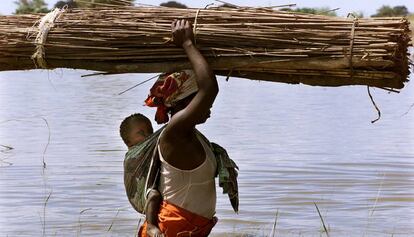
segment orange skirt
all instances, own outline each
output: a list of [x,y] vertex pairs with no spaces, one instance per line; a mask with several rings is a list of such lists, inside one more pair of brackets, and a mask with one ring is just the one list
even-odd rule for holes
[[[158,225],[160,229],[165,235],[167,237],[185,237],[189,236],[196,237],[203,237],[208,236],[214,226],[217,222],[217,218],[213,216],[213,219],[208,219],[202,216],[200,216],[182,208],[170,203],[163,201],[160,207],[158,217]],[[146,229],[147,223],[145,222],[141,227],[138,234],[139,237],[146,237]]]

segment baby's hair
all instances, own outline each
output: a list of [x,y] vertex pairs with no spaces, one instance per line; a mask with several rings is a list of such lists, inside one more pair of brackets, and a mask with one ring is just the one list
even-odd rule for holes
[[152,131],[152,126],[151,122],[147,117],[142,114],[138,113],[136,113],[127,117],[121,122],[120,129],[120,135],[125,144],[129,143],[128,142],[128,133],[131,128],[131,125],[135,122],[145,122],[151,129],[151,133]]

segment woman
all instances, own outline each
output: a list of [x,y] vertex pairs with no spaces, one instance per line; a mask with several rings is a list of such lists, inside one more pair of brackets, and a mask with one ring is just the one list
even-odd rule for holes
[[154,85],[146,102],[150,106],[157,106],[156,122],[163,123],[169,120],[167,113],[171,113],[171,118],[159,137],[158,149],[161,162],[159,187],[158,188],[163,199],[158,216],[159,229],[167,236],[207,236],[217,221],[214,216],[216,204],[216,192],[214,179],[217,171],[217,162],[210,146],[195,128],[196,124],[203,124],[209,117],[211,108],[218,92],[218,86],[216,78],[208,64],[194,44],[194,37],[191,25],[187,20],[177,20],[172,23],[172,30],[173,40],[176,45],[183,48],[192,66],[193,71],[185,71],[163,76]]

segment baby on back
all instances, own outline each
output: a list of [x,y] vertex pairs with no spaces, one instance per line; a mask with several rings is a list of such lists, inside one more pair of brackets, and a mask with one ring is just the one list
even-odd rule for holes
[[[130,149],[144,141],[147,137],[153,134],[153,128],[150,120],[145,116],[141,114],[137,113],[129,116],[125,118],[122,122],[120,126],[120,135],[127,147]],[[149,236],[160,237],[164,236],[158,227],[158,213],[159,209],[162,199],[161,195],[157,189],[151,189],[147,197],[147,202],[145,207],[145,211],[147,223],[146,228],[146,234]]]

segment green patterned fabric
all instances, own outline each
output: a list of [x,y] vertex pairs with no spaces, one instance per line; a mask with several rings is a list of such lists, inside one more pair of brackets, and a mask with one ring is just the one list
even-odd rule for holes
[[237,175],[238,175],[237,170],[239,169],[235,162],[228,156],[227,152],[224,148],[219,145],[215,143],[211,143],[212,148],[216,158],[217,158],[218,169],[219,185],[223,190],[223,194],[228,194],[228,196],[234,211],[237,213],[239,204],[238,190]]
[[[128,199],[136,211],[143,214],[146,201],[146,197],[147,183],[148,174],[151,167],[151,162],[158,139],[165,126],[151,135],[141,143],[138,144],[129,149],[125,156],[124,163],[124,183]],[[223,188],[223,193],[228,194],[232,206],[235,212],[238,212],[239,199],[238,196],[237,172],[238,168],[234,161],[230,159],[225,149],[217,144],[209,142],[207,138],[197,131],[206,142],[211,145],[211,148],[217,160],[217,175],[219,179],[219,186]]]
[[157,144],[158,138],[161,132],[164,127],[163,127],[151,135],[142,142],[136,145],[129,149],[125,156],[124,163],[124,183],[128,199],[136,211],[140,213],[144,213],[144,209],[146,201],[146,184],[153,154]]

